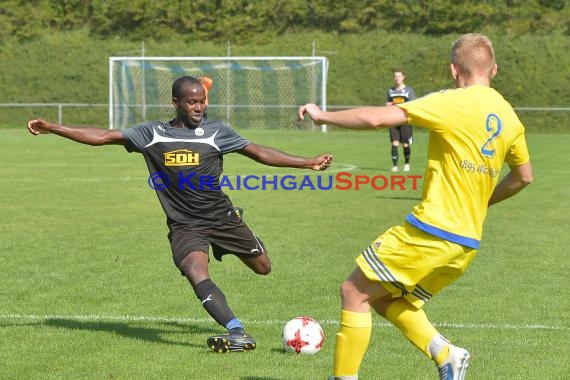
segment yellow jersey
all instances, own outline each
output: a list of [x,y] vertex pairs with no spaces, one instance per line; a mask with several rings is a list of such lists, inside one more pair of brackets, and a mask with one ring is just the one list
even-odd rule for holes
[[406,218],[407,222],[428,233],[471,248],[479,249],[484,221],[487,213],[488,202],[497,183],[504,163],[516,166],[524,164],[529,161],[529,154],[524,135],[524,127],[511,106],[500,93],[489,87],[476,85],[431,94],[415,100],[396,105],[407,111],[409,124],[429,129],[428,165],[425,173],[422,200]]

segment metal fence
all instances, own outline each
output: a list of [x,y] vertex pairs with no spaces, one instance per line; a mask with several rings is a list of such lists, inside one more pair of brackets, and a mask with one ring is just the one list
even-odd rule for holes
[[[0,103],[0,126],[16,127],[25,125],[29,119],[41,118],[61,124],[74,125],[88,125],[108,127],[108,103]],[[570,107],[514,107],[527,129],[538,128],[545,128],[549,130],[561,130],[566,131],[570,130]],[[328,110],[337,110],[356,107],[359,105],[327,105]],[[293,124],[295,117],[295,110],[291,110]],[[267,105],[268,113],[275,107]]]
[[37,118],[41,118],[61,124],[68,124],[73,125],[84,124],[105,126],[108,121],[108,103],[10,103],[0,103],[0,125],[19,125],[26,122],[30,119]]

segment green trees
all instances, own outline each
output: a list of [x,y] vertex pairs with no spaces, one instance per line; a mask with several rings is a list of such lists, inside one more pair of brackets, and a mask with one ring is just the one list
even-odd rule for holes
[[[318,54],[329,57],[328,104],[333,105],[382,104],[386,89],[391,83],[391,67],[400,66],[406,70],[408,80],[419,95],[452,85],[447,66],[450,44],[459,34],[472,31],[487,33],[494,41],[500,72],[494,83],[516,107],[568,107],[570,103],[570,72],[567,65],[570,60],[570,4],[562,0],[497,0],[475,1],[443,0],[345,0],[341,2],[326,0],[197,0],[191,1],[117,0],[2,0],[0,13],[0,103],[106,103],[108,95],[108,56],[141,55],[143,40],[146,56],[225,56],[231,45],[231,55],[289,56]],[[549,113],[527,112],[523,114],[529,126],[569,126],[570,112],[554,112]],[[31,111],[23,108],[12,108],[0,114],[0,123],[23,125]],[[91,112],[102,126],[108,121],[104,107],[66,110],[66,117],[73,110],[83,121]],[[57,118],[57,110],[51,108],[35,112],[47,118]]]
[[491,31],[516,35],[531,33],[548,33],[558,30],[570,34],[570,8],[564,0],[535,0],[531,1],[503,0],[470,1],[458,0],[346,0],[339,2],[324,0],[195,0],[191,1],[119,0],[4,0],[0,12],[0,38],[14,36],[19,39],[28,39],[43,35],[47,32],[87,28],[92,35],[105,38],[120,37],[135,40],[152,38],[158,40],[172,38],[215,40],[251,40],[260,35],[279,35],[287,32],[314,31],[345,33],[359,33],[377,30],[435,35],[470,31]]

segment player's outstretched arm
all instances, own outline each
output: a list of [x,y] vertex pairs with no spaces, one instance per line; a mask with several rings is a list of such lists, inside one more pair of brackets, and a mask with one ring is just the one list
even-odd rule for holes
[[96,146],[111,144],[124,144],[125,142],[121,132],[116,130],[109,130],[92,127],[70,127],[54,124],[41,119],[35,119],[29,121],[27,124],[28,131],[34,135],[45,134],[49,133],[58,135],[80,143]]
[[490,206],[511,197],[516,194],[532,182],[533,179],[531,162],[526,163],[518,166],[511,166],[510,171],[496,186],[489,200],[488,205]]
[[310,169],[320,171],[326,170],[331,164],[333,156],[329,154],[322,154],[313,158],[307,158],[290,155],[272,148],[266,147],[251,143],[238,152],[258,162],[269,166],[284,167],[288,167]]
[[370,130],[401,125],[407,123],[407,116],[405,111],[397,106],[381,107],[363,107],[337,111],[323,111],[315,104],[309,103],[300,107],[298,111],[298,119],[303,120],[306,114],[317,124],[330,124],[346,128],[360,130]]

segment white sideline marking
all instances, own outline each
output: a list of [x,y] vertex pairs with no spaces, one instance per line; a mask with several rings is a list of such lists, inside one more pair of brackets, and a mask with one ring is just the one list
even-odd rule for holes
[[[212,319],[205,318],[201,319],[191,318],[178,318],[128,315],[52,315],[35,315],[8,314],[4,315],[0,315],[0,320],[33,321],[55,319],[60,319],[96,322],[96,321],[119,322],[179,323],[210,324],[216,324]],[[536,324],[499,324],[485,323],[481,324],[471,323],[460,323],[442,322],[434,324],[438,327],[461,329],[487,329],[510,330],[568,330],[568,327]],[[282,326],[288,321],[276,320],[243,320],[243,324],[262,325],[275,325]],[[338,321],[332,320],[320,320],[321,325],[338,325]],[[388,327],[393,325],[386,323],[374,323],[373,325],[377,327]]]

